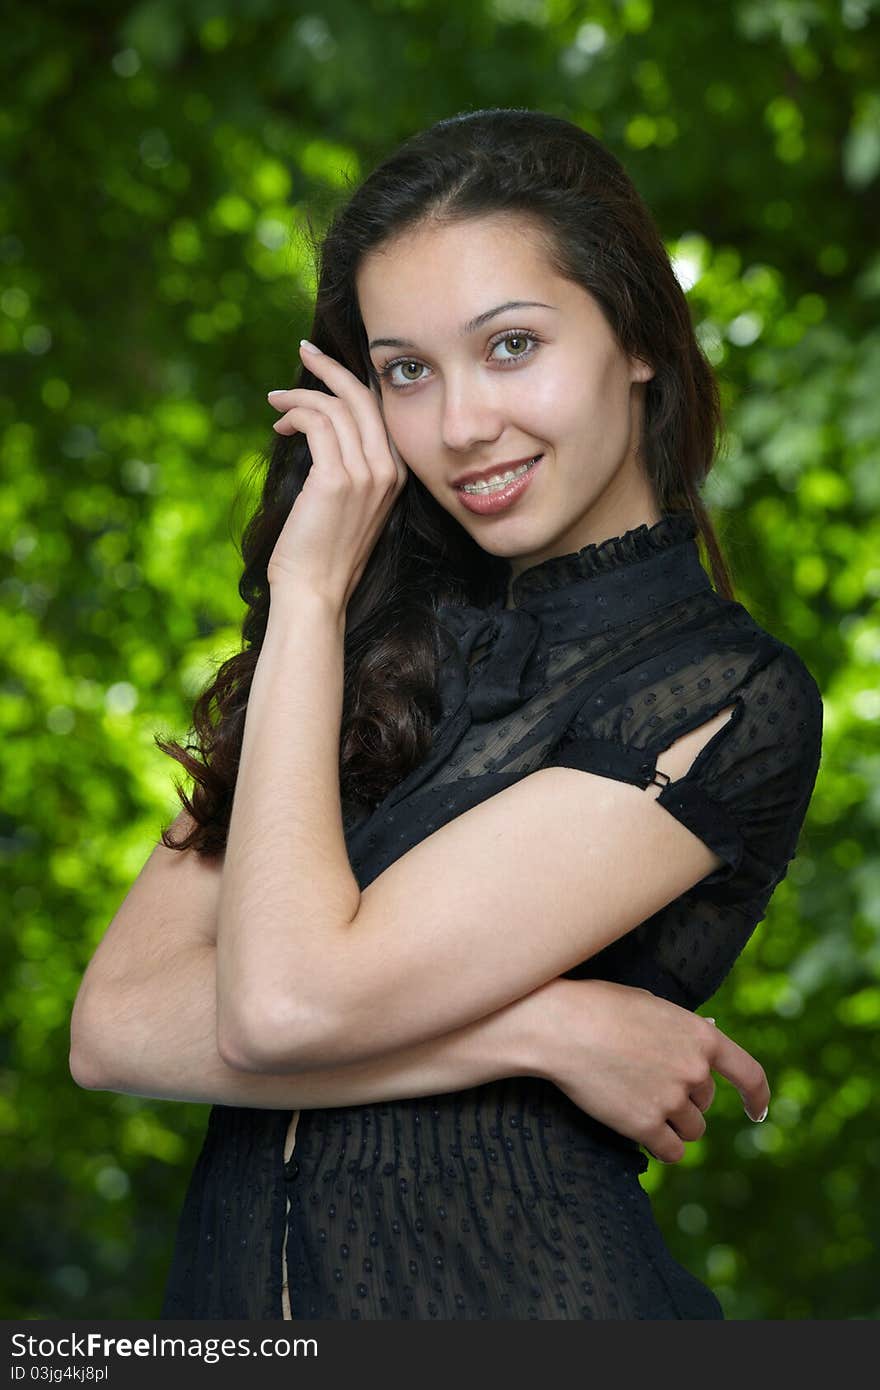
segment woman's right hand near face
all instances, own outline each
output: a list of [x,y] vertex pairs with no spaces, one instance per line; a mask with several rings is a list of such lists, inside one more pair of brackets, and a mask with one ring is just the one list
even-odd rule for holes
[[576,980],[560,977],[548,989],[548,1012],[550,1020],[550,1077],[580,1109],[619,1133],[636,1141],[662,1162],[677,1163],[685,1153],[684,1144],[701,1138],[706,1128],[704,1114],[715,1096],[713,1070],[726,1077],[739,1091],[746,1113],[756,1122],[769,1103],[770,1094],[765,1071],[753,1057],[707,1019],[638,987],[596,979]]

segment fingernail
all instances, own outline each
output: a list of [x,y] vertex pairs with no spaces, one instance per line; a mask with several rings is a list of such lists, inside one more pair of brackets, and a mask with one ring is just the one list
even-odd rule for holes
[[707,1016],[706,1021],[713,1025],[717,1022],[716,1021],[714,1017],[708,1017]]
[[286,388],[277,388],[268,392],[267,395],[268,398],[282,394],[285,394]]
[[758,1123],[763,1122],[767,1117],[769,1110],[769,1106],[768,1104],[760,1115],[756,1117],[749,1114],[749,1118],[753,1120],[753,1122]]
[[320,354],[320,350],[312,343],[306,339],[300,339],[300,346],[315,353]]

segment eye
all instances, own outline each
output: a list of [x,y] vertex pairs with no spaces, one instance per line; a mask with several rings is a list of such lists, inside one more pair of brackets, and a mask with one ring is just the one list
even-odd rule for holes
[[392,381],[392,373],[397,368],[407,368],[411,367],[420,368],[422,364],[413,359],[396,359],[383,367],[379,372],[379,377],[395,389],[405,389],[406,385],[415,383],[419,378],[414,378],[404,383]]
[[[507,333],[504,338],[499,340],[494,346],[502,346],[511,343],[522,343],[532,341],[537,341],[533,335],[523,332]],[[513,358],[503,358],[498,360],[505,361],[514,360],[518,358],[530,355],[529,351],[515,353]]]
[[[524,330],[505,331],[490,344],[491,351],[503,345],[524,343],[533,345],[524,351],[518,351],[509,356],[495,359],[498,364],[505,368],[533,355],[537,346],[542,340],[536,333]],[[406,390],[411,386],[417,384],[425,378],[417,376],[403,382],[394,380],[392,373],[399,367],[421,369],[424,365],[414,358],[401,357],[388,363],[378,371],[379,378],[394,390]]]

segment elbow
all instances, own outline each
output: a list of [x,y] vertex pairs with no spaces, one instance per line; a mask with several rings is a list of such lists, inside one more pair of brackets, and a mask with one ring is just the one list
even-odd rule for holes
[[289,1002],[273,1006],[265,1001],[258,1007],[238,1007],[233,1010],[217,1009],[217,1051],[224,1064],[238,1071],[263,1074],[300,1073],[332,1065],[333,1038],[335,1034],[327,1018],[312,1008],[292,1007]]
[[70,1043],[68,1059],[69,1071],[74,1082],[83,1089],[94,1090],[110,1089],[109,1081],[104,1071],[95,1042],[94,1029],[87,1026],[82,990],[75,1002],[70,1024]]
[[72,1042],[69,1053],[68,1063],[71,1076],[76,1085],[83,1089],[92,1090],[106,1090],[111,1089],[103,1073],[93,1057],[79,1045]]
[[258,1052],[254,1050],[253,1043],[246,1031],[239,1026],[234,1026],[229,1022],[223,1023],[218,1017],[217,1036],[217,1052],[224,1065],[236,1071],[245,1072],[257,1072],[261,1070],[260,1066],[256,1065]]

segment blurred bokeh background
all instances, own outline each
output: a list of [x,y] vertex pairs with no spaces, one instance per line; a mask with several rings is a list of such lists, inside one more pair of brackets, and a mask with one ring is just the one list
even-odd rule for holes
[[717,1291],[729,1319],[865,1319],[878,1316],[878,1057],[880,1053],[880,738],[880,325],[880,27],[877,0],[663,0],[320,0],[147,0],[143,3],[20,5],[4,24],[2,147],[7,178],[0,228],[0,407],[3,671],[1,688],[3,896],[0,1075],[3,1191],[2,1310],[5,1317],[156,1317],[179,1209],[209,1110],[77,1088],[68,1073],[69,1011],[88,958],[177,805],[174,763],[155,748],[154,735],[185,737],[193,699],[216,663],[239,646],[238,543],[259,452],[273,439],[266,390],[291,382],[314,288],[305,217],[321,226],[344,188],[411,132],[447,114],[494,105],[554,111],[595,133],[621,157],[657,218],[725,395],[727,447],[705,490],[745,606],[807,661],[825,696],[824,759],[796,862],[710,1012],[766,1066],[773,1095],[768,1121],[750,1124],[733,1089],[720,1079],[706,1135],[677,1166],[653,1163],[643,1179],[674,1255]]

